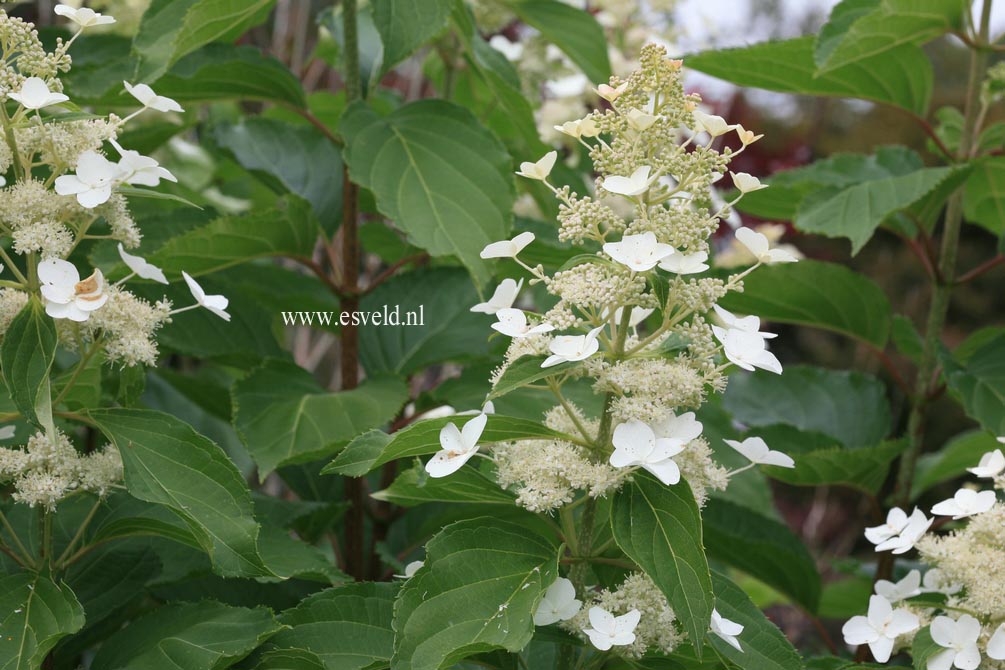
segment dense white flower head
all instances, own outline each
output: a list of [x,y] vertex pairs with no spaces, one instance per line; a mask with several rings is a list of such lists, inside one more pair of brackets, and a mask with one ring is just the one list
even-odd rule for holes
[[77,8],[64,4],[57,4],[53,10],[55,14],[62,16],[79,25],[81,29],[101,25],[113,24],[116,20],[111,16],[103,15],[90,9],[85,7]]
[[27,109],[36,110],[68,101],[69,97],[61,93],[50,91],[45,81],[38,77],[30,77],[25,79],[19,91],[7,94],[9,98],[16,101]]
[[542,334],[554,330],[554,326],[547,323],[529,324],[525,313],[521,310],[514,308],[499,308],[495,314],[498,320],[490,326],[496,331],[513,338],[523,338],[538,334]]
[[492,296],[488,301],[479,303],[469,309],[472,312],[491,314],[495,314],[502,309],[507,309],[512,307],[523,285],[523,278],[518,282],[510,278],[505,278],[496,288]]
[[183,277],[193,297],[195,298],[197,305],[205,308],[226,321],[230,321],[230,314],[226,311],[229,301],[224,295],[207,295],[200,285],[189,275],[185,272],[182,272]]
[[741,442],[735,440],[725,439],[724,442],[748,459],[753,465],[770,465],[778,467],[794,468],[795,464],[793,459],[788,455],[778,451],[771,450],[761,437],[748,437]]
[[977,491],[961,487],[955,494],[953,498],[937,503],[931,510],[933,514],[943,516],[952,516],[956,520],[977,514],[981,514],[988,511],[996,504],[996,493],[992,490]]
[[151,87],[145,84],[140,84],[132,85],[126,81],[122,81],[127,92],[143,105],[144,108],[148,108],[163,112],[184,112],[184,109],[174,100],[168,97],[157,95]]
[[618,468],[638,466],[650,472],[666,485],[672,485],[680,482],[680,468],[672,458],[684,450],[684,441],[680,439],[657,437],[655,431],[648,425],[638,420],[616,425],[613,436],[614,451],[610,457],[610,464]]
[[426,464],[425,468],[428,474],[434,478],[446,477],[461,468],[479,449],[478,441],[486,425],[488,417],[484,414],[480,414],[464,424],[463,428],[459,430],[455,424],[449,423],[442,428],[439,436],[441,448]]
[[855,616],[843,625],[842,631],[846,644],[857,645],[867,644],[876,660],[881,663],[887,662],[891,656],[896,639],[900,636],[918,629],[920,625],[917,615],[905,609],[894,609],[888,599],[874,594],[870,599],[868,616]]
[[519,170],[516,174],[529,179],[543,181],[547,179],[551,172],[557,159],[557,151],[551,151],[535,162],[522,162]]
[[549,344],[550,356],[542,363],[541,367],[546,368],[566,362],[579,361],[587,359],[599,351],[598,335],[604,326],[599,326],[585,335],[571,336],[556,336]]
[[654,233],[650,232],[635,235],[625,235],[620,242],[605,243],[602,250],[614,260],[637,272],[642,272],[650,270],[667,257],[675,253],[671,245],[659,243]]
[[646,192],[652,184],[652,180],[650,176],[652,170],[651,166],[645,165],[637,168],[628,176],[620,176],[616,175],[605,178],[602,182],[601,186],[608,192],[629,197],[634,197]]
[[755,258],[759,262],[767,264],[797,262],[799,258],[791,251],[781,248],[770,248],[770,243],[766,235],[749,228],[741,227],[735,233],[736,240],[744,246]]
[[534,233],[528,231],[516,235],[513,239],[494,242],[487,245],[480,253],[480,257],[484,259],[497,258],[514,258],[527,246],[534,241],[535,237]]
[[124,250],[123,245],[119,242],[118,249],[121,260],[128,266],[132,273],[144,279],[152,280],[165,285],[169,283],[166,278],[162,270],[156,266],[148,262],[142,257],[130,254]]
[[581,610],[582,602],[576,598],[575,588],[570,580],[560,576],[546,591],[533,616],[534,624],[538,626],[545,626],[572,618]]
[[44,300],[46,313],[55,319],[68,319],[78,322],[87,321],[93,312],[103,306],[108,300],[104,278],[100,270],[96,268],[90,277],[81,281],[79,273],[74,265],[61,259],[50,259],[39,262],[37,270],[41,293]]
[[964,614],[955,620],[947,616],[938,616],[931,622],[930,633],[933,641],[945,649],[932,655],[928,660],[928,670],[949,670],[954,667],[960,670],[975,670],[980,666],[981,656],[977,643],[982,631],[981,622],[968,614]]
[[584,629],[594,647],[602,651],[610,650],[614,646],[631,645],[635,640],[635,629],[638,625],[642,614],[634,609],[623,615],[617,617],[600,607],[592,607],[589,611],[589,618],[592,628]]
[[716,609],[713,609],[711,617],[710,626],[711,632],[735,648],[739,651],[743,651],[742,647],[737,637],[743,632],[744,626],[721,616]]

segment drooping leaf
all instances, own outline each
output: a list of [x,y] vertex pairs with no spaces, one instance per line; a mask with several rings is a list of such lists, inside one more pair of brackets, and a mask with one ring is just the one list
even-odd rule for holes
[[444,30],[454,4],[453,0],[372,0],[374,23],[380,35],[383,46],[383,68],[385,72],[409,56],[428,40]]
[[391,665],[398,670],[439,670],[473,654],[500,648],[515,652],[523,649],[534,635],[533,612],[544,591],[557,577],[558,549],[547,540],[521,525],[486,517],[450,524],[427,543],[425,564],[401,588],[394,610],[395,646]]
[[270,640],[270,646],[289,651],[300,649],[310,650],[322,663],[325,670],[361,670],[365,668],[386,666],[392,654],[394,633],[391,627],[394,601],[399,585],[395,583],[356,583],[325,590],[308,597],[296,607],[283,613],[278,621],[289,628],[280,632]]
[[744,291],[727,294],[719,303],[725,308],[743,314],[754,314],[766,320],[818,327],[862,340],[880,349],[885,347],[891,329],[891,313],[889,301],[881,289],[868,278],[842,265],[804,259],[798,263],[776,265],[760,268],[744,280]]
[[814,58],[814,38],[810,36],[781,41],[771,41],[744,47],[705,52],[685,58],[686,66],[733,83],[785,93],[860,98],[897,106],[918,114],[926,113],[933,84],[932,66],[924,52],[914,45],[903,45],[880,56],[865,59],[839,67],[822,74],[817,73]]
[[852,448],[878,444],[888,435],[891,425],[891,414],[884,384],[873,376],[857,372],[834,371],[807,366],[788,366],[783,375],[752,373],[732,376],[723,401],[725,409],[737,420],[752,427],[784,423],[800,429],[824,434]]
[[[711,578],[703,547],[703,531],[700,513],[687,482],[683,480],[672,486],[666,486],[649,474],[637,473],[633,480],[614,495],[611,506],[611,524],[613,536],[619,547],[644,570],[664,594],[691,640],[703,640],[708,627],[714,602]],[[694,646],[701,659],[701,643]]]
[[[350,476],[361,476],[392,460],[435,453],[440,449],[439,432],[448,423],[455,423],[460,427],[472,417],[456,416],[419,421],[391,435],[378,431],[367,432],[353,440],[322,472],[326,474],[335,473]],[[532,439],[561,439],[575,442],[577,438],[557,432],[534,421],[498,415],[489,415],[479,443],[483,444]]]
[[702,512],[705,548],[711,557],[740,570],[779,590],[814,613],[819,603],[821,584],[814,560],[801,540],[783,524],[726,500],[710,498]]
[[177,670],[182,667],[188,670],[214,670],[228,667],[248,654],[262,642],[280,630],[280,626],[268,608],[246,609],[206,600],[198,603],[174,604],[165,605],[134,621],[113,635],[101,646],[91,666],[95,670]]
[[339,150],[314,126],[289,124],[282,121],[259,117],[241,119],[238,123],[217,125],[214,135],[216,142],[232,153],[238,162],[247,169],[265,175],[278,182],[282,188],[299,196],[310,202],[316,216],[326,231],[334,231],[341,222],[342,162]]
[[4,334],[0,350],[0,365],[9,394],[17,409],[26,419],[45,429],[53,426],[49,374],[54,361],[56,345],[55,321],[46,315],[41,302],[32,296],[23,309],[15,316]]
[[712,577],[717,612],[725,618],[743,625],[745,630],[737,637],[743,651],[738,651],[714,634],[707,635],[711,645],[718,654],[744,670],[802,670],[804,666],[801,657],[784,635],[749,598],[743,590],[721,573],[713,572]]
[[84,611],[68,586],[55,583],[49,578],[40,574],[21,572],[0,577],[0,668],[7,670],[36,670],[40,668],[50,650],[63,638],[80,630],[84,624]]
[[376,499],[407,507],[430,502],[478,503],[512,505],[516,497],[474,468],[462,468],[447,478],[430,478],[422,466],[418,465],[401,473],[389,487],[370,495]]
[[459,268],[432,268],[403,273],[386,282],[363,299],[360,308],[364,312],[382,312],[386,310],[404,325],[392,327],[393,323],[365,324],[359,329],[361,363],[368,374],[410,375],[431,365],[448,362],[465,362],[487,355],[486,316],[470,312],[470,307],[480,301],[465,271]]
[[484,245],[505,238],[511,223],[511,208],[515,195],[510,158],[496,138],[486,131],[469,111],[445,101],[425,100],[403,106],[382,119],[364,103],[356,103],[347,110],[340,125],[346,144],[343,154],[354,180],[374,193],[378,209],[408,235],[411,242],[435,256],[453,255],[460,259],[481,285],[489,280],[488,267],[479,255]]
[[156,411],[135,409],[103,409],[90,412],[91,418],[118,449],[122,457],[126,487],[130,494],[142,500],[167,506],[183,519],[200,545],[211,557],[215,570],[222,576],[276,576],[266,566],[259,554],[257,544],[259,527],[253,516],[253,505],[247,484],[233,463],[219,447],[176,418]]

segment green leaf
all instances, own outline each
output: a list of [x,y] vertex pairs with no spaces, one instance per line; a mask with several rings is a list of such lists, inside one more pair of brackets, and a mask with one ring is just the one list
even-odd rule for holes
[[[702,522],[696,502],[685,479],[672,486],[666,486],[650,475],[641,472],[635,474],[633,480],[614,495],[610,512],[613,537],[620,548],[645,571],[667,598],[684,630],[692,641],[704,640],[714,603],[712,583],[704,551]],[[695,643],[695,650],[701,659],[701,643]]]
[[338,150],[318,129],[308,125],[296,125],[262,117],[242,118],[238,123],[218,125],[214,133],[215,141],[230,152],[243,167],[279,182],[282,188],[301,197],[310,202],[315,214],[327,231],[334,231],[341,221],[342,181],[342,160]]
[[541,365],[546,358],[545,356],[523,356],[508,366],[488,396],[490,400],[500,397],[525,386],[549,377],[563,374],[571,370],[578,368],[581,364],[577,362],[568,362],[547,368],[542,368]]
[[407,390],[401,381],[394,379],[371,380],[356,390],[334,393],[327,392],[319,386],[310,373],[293,363],[274,359],[267,362],[233,385],[234,425],[256,463],[263,478],[279,466],[310,461],[330,455],[338,446],[365,431],[375,428],[393,419],[407,398]]
[[389,315],[396,315],[402,325],[393,327],[386,323],[365,325],[360,328],[360,360],[368,374],[389,373],[399,375],[410,375],[432,365],[448,362],[466,362],[488,354],[486,331],[488,319],[483,315],[470,312],[470,308],[480,301],[470,279],[461,268],[423,268],[398,275],[380,286],[361,301],[360,308],[362,312],[382,312],[387,309]]
[[824,434],[852,448],[874,445],[882,441],[890,431],[891,415],[885,387],[877,378],[863,373],[827,370],[808,366],[788,366],[783,375],[753,373],[732,375],[722,405],[738,421],[752,427],[780,424],[790,425],[803,430]]
[[435,256],[453,255],[458,257],[481,285],[487,283],[490,275],[486,263],[478,256],[486,244],[505,238],[509,230],[515,193],[511,161],[503,146],[465,109],[441,100],[426,100],[405,105],[383,119],[363,103],[354,103],[344,115],[339,129],[347,141],[343,155],[356,182],[374,192],[378,209],[408,235],[411,242]]
[[947,481],[966,475],[968,468],[977,466],[983,454],[1001,448],[995,437],[984,431],[969,431],[954,437],[937,452],[923,455],[918,460],[911,498],[915,499],[930,488]]
[[1005,157],[989,157],[976,162],[973,171],[965,183],[964,198],[964,215],[966,220],[981,226],[997,236],[1005,235]]
[[755,314],[765,320],[819,327],[861,340],[881,350],[885,347],[891,329],[891,311],[889,301],[881,289],[870,279],[840,264],[809,260],[804,260],[797,263],[773,265],[760,268],[745,279],[743,293],[730,293],[719,302],[726,309],[745,314]]
[[725,576],[713,571],[712,578],[716,596],[716,608],[721,616],[745,626],[738,640],[744,651],[738,651],[716,635],[710,633],[708,638],[718,654],[744,670],[802,670],[804,664],[798,653],[784,635],[747,596],[742,589]]
[[944,651],[944,648],[936,643],[931,636],[929,625],[916,632],[911,648],[911,654],[914,666],[918,670],[927,670],[929,659],[937,653]]
[[181,103],[208,103],[227,100],[258,100],[288,105],[295,108],[305,108],[307,104],[301,82],[283,64],[254,47],[223,44],[211,44],[183,58],[165,75],[156,81],[156,91]]
[[[472,418],[468,416],[454,416],[444,418],[419,421],[391,435],[378,431],[371,431],[356,438],[323,470],[322,474],[335,473],[351,476],[361,476],[386,463],[397,459],[430,454],[440,450],[439,432],[448,423],[455,423],[460,427]],[[488,415],[487,424],[478,443],[485,444],[532,439],[558,439],[577,442],[577,438],[553,430],[531,420],[497,415]]]
[[258,552],[259,527],[253,516],[253,505],[247,483],[227,455],[215,444],[172,416],[151,410],[127,409],[104,409],[91,412],[90,417],[119,450],[123,463],[126,488],[135,498],[167,506],[183,519],[201,546],[211,557],[215,569],[221,576],[276,576],[265,565]]
[[304,649],[278,649],[264,653],[259,663],[255,666],[255,670],[325,670],[325,666],[317,655]]
[[944,184],[956,185],[954,180],[964,178],[969,167],[942,167],[938,168],[924,168],[906,175],[864,182],[830,195],[825,194],[802,206],[794,221],[798,229],[831,237],[844,237],[852,241],[852,253],[856,255],[872,236],[876,228],[890,216],[917,203]]
[[[902,45],[920,45],[952,30],[959,24],[963,10],[963,2],[958,0],[872,0],[864,2],[860,1],[850,3],[846,2],[835,8],[828,23],[821,32],[815,55],[820,72],[827,72],[849,64],[883,56]],[[849,4],[853,11],[849,13],[845,6]],[[830,25],[836,21],[841,25],[835,27]]]
[[819,603],[821,584],[814,560],[801,540],[782,523],[765,517],[742,506],[722,499],[710,498],[702,511],[705,546],[709,556],[742,571],[787,595],[811,612],[815,612]]
[[771,41],[744,47],[699,53],[686,58],[685,62],[688,67],[742,86],[761,88],[784,93],[861,98],[900,107],[919,115],[925,114],[931,93],[933,76],[931,63],[921,49],[912,45],[903,45],[882,55],[846,65],[818,75],[814,60],[814,38],[810,36],[782,41]]
[[262,257],[281,256],[309,258],[319,233],[317,222],[307,202],[295,196],[286,196],[278,200],[275,208],[237,215],[221,216],[206,224],[188,231],[169,240],[148,257],[148,261],[162,268],[165,272],[179,274],[183,270],[194,276],[205,274]]
[[383,71],[385,72],[408,57],[426,42],[444,30],[454,4],[453,0],[372,0],[373,20],[383,42]]
[[53,582],[47,576],[23,572],[0,577],[0,668],[7,670],[36,670],[41,667],[47,655],[60,639],[79,631],[84,625],[84,612],[70,588]]
[[432,478],[427,475],[423,466],[419,464],[401,473],[389,487],[370,495],[375,499],[402,506],[408,507],[430,502],[477,503],[512,505],[516,498],[512,493],[500,488],[498,484],[475,468],[462,468],[447,478]]
[[279,631],[281,627],[268,608],[245,609],[207,600],[197,603],[165,605],[138,619],[114,634],[102,644],[91,666],[95,670],[177,670],[182,667],[186,670],[215,670],[228,667],[248,654],[262,642]]
[[200,209],[199,206],[180,196],[169,192],[154,191],[154,190],[123,185],[120,185],[115,188],[118,193],[129,198],[143,198],[155,200],[169,201]]
[[47,316],[40,301],[33,296],[12,321],[4,334],[0,350],[0,365],[9,394],[19,412],[27,419],[47,431],[53,427],[49,374],[54,361],[56,345],[56,331],[53,319]]
[[1005,434],[1005,334],[998,334],[985,342],[972,353],[962,365],[957,361],[944,361],[945,373],[949,388],[961,403],[968,416],[979,422],[988,431],[995,435]]
[[521,651],[534,635],[533,612],[545,590],[558,576],[558,551],[550,542],[521,525],[492,518],[483,517],[450,524],[427,543],[425,565],[402,586],[394,609],[395,647],[391,665],[397,670],[439,670],[471,655],[499,648],[512,652]]
[[607,42],[603,29],[594,17],[588,12],[557,0],[508,0],[507,4],[521,20],[539,31],[544,39],[560,48],[583,72],[593,83],[606,83],[611,75],[611,69],[606,48],[597,48]]
[[[285,529],[269,526],[262,526],[259,537],[258,546],[261,557],[270,570],[277,575],[272,581],[282,581],[295,577],[319,582],[330,585],[350,581],[349,577],[340,571],[326,554],[318,548],[296,539]],[[267,581],[260,577],[258,581]]]
[[394,602],[399,586],[395,583],[356,583],[330,589],[311,595],[294,608],[283,613],[278,620],[287,627],[270,640],[270,644],[282,650],[308,649],[321,661],[327,670],[360,670],[373,667],[386,667],[392,653],[394,634],[391,626]]

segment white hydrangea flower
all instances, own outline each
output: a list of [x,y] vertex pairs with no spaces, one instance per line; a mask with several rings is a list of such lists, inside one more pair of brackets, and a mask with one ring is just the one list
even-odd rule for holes
[[761,437],[748,437],[741,442],[735,440],[725,439],[724,442],[748,459],[753,465],[770,465],[778,467],[795,468],[795,461],[787,454],[777,451],[771,450]]
[[16,101],[27,109],[38,110],[53,105],[68,101],[69,97],[61,93],[50,91],[45,81],[38,77],[34,76],[25,79],[19,91],[8,93],[9,98]]
[[874,584],[875,593],[885,598],[891,603],[896,603],[921,594],[921,574],[919,570],[915,569],[909,572],[904,578],[897,582],[893,582],[886,580],[879,580]]
[[549,344],[549,350],[552,354],[542,363],[541,368],[551,367],[560,363],[584,360],[597,353],[599,349],[598,335],[604,326],[598,326],[585,335],[571,336],[557,336]]
[[82,207],[92,209],[108,201],[111,196],[112,189],[119,181],[121,173],[117,164],[113,163],[97,152],[90,150],[84,152],[79,156],[75,174],[60,175],[54,182],[55,191],[60,195],[75,195],[78,202]]
[[484,259],[497,258],[514,258],[527,246],[534,241],[535,237],[534,233],[528,231],[519,234],[510,240],[506,240],[490,243],[480,252],[480,257]]
[[968,614],[964,614],[955,620],[947,616],[937,616],[932,622],[930,628],[931,637],[937,644],[945,649],[929,657],[927,665],[929,670],[948,670],[953,667],[963,670],[975,670],[980,666],[981,656],[977,643],[982,631],[980,621]]
[[746,129],[740,124],[735,124],[735,131],[743,146],[745,147],[763,138],[763,134],[756,134],[752,131]]
[[766,264],[797,262],[799,258],[793,252],[780,248],[771,249],[769,241],[764,234],[742,226],[735,233],[735,238],[760,262]]
[[708,259],[708,253],[704,251],[700,251],[689,254],[684,254],[677,252],[669,255],[660,261],[659,266],[663,270],[680,275],[687,275],[700,273],[710,269],[706,262]]
[[615,261],[624,265],[637,272],[644,272],[652,269],[665,258],[675,253],[674,249],[670,244],[659,243],[654,233],[650,232],[640,234],[623,236],[622,240],[618,242],[611,242],[603,244],[603,251]]
[[658,438],[676,439],[681,441],[685,445],[696,439],[702,434],[703,424],[695,419],[695,412],[687,412],[678,416],[670,411],[665,417],[650,425]]
[[989,657],[995,660],[1005,660],[1005,624],[1000,624],[991,637],[987,645],[986,652]]
[[148,108],[165,113],[170,112],[184,112],[184,109],[174,100],[168,97],[157,95],[150,86],[143,84],[132,85],[124,80],[123,82],[126,91],[142,104],[144,108]]
[[782,374],[782,367],[777,358],[767,349],[765,340],[767,336],[775,337],[773,334],[765,334],[732,328],[724,329],[718,326],[712,326],[713,333],[723,346],[723,352],[728,360],[743,369],[749,371],[759,368],[778,374]]
[[994,478],[1002,474],[1005,469],[1005,456],[1001,449],[996,449],[982,455],[978,466],[966,469],[977,477],[986,478]]
[[734,186],[743,194],[749,193],[769,187],[765,184],[762,184],[758,178],[747,173],[743,172],[736,173],[730,172]]
[[555,98],[566,98],[579,97],[589,89],[590,81],[583,73],[577,73],[554,80],[547,81],[544,85],[545,89],[549,95]]
[[533,616],[535,626],[546,626],[557,622],[571,619],[579,612],[582,606],[582,601],[576,599],[575,588],[570,580],[559,576],[554,583],[547,589]]
[[714,138],[725,134],[733,130],[734,126],[729,124],[720,116],[706,113],[699,110],[693,110],[694,129],[698,132],[706,132]]
[[118,251],[121,259],[130,269],[132,273],[141,278],[155,281],[165,285],[169,283],[161,269],[145,260],[144,258],[127,253],[124,249],[122,244],[118,243]]
[[640,166],[628,177],[615,175],[607,177],[601,183],[602,188],[611,193],[631,197],[637,196],[647,191],[651,184],[650,174],[652,170],[651,166]]
[[890,550],[895,554],[900,554],[908,552],[926,532],[934,520],[927,518],[921,510],[916,508],[909,518],[901,508],[893,508],[888,513],[886,524],[879,526],[866,528],[865,537],[876,546],[876,552]]
[[744,626],[721,616],[714,608],[711,615],[710,628],[712,633],[719,637],[739,651],[743,650],[737,638],[744,630]]
[[596,92],[600,97],[609,102],[613,103],[623,94],[627,87],[627,81],[615,88],[607,84],[601,84],[597,87]]
[[509,337],[521,339],[532,335],[545,333],[554,330],[554,326],[547,323],[541,323],[531,326],[528,322],[525,314],[522,310],[514,308],[502,308],[496,311],[497,322],[490,325],[493,329]]
[[596,137],[600,131],[599,127],[593,119],[589,118],[582,119],[566,122],[561,125],[555,125],[554,129],[564,134],[572,137],[576,139]]
[[449,423],[442,428],[439,436],[441,448],[425,465],[426,472],[433,478],[442,478],[454,473],[462,467],[479,449],[478,441],[486,425],[488,417],[484,414],[480,414],[464,424],[463,428],[459,430],[455,424]]
[[989,511],[996,504],[996,494],[994,490],[977,491],[961,487],[955,494],[953,498],[942,501],[933,506],[931,512],[936,515],[945,516],[952,516],[956,520]]
[[44,300],[46,313],[54,319],[69,319],[76,322],[86,322],[93,312],[103,306],[108,300],[104,278],[100,270],[96,268],[91,276],[81,281],[79,273],[73,264],[60,259],[50,259],[39,262],[37,272],[40,283],[40,291]]
[[126,150],[121,146],[113,139],[109,140],[121,156],[118,163],[119,173],[118,180],[132,185],[157,186],[162,179],[177,183],[177,178],[165,168],[161,167],[155,159],[145,156],[134,150]]
[[412,577],[419,569],[423,567],[425,561],[418,560],[405,564],[403,574],[392,575],[397,578],[408,579]]
[[905,609],[894,609],[887,599],[878,595],[871,596],[867,616],[855,616],[844,624],[842,631],[846,644],[853,645],[867,644],[876,660],[881,663],[887,662],[891,655],[897,637],[918,629],[920,624],[918,617]]
[[58,15],[62,16],[79,25],[81,29],[101,25],[113,24],[117,21],[111,16],[103,15],[85,7],[77,8],[64,4],[59,4],[54,7],[54,13]]
[[231,318],[226,309],[230,301],[224,295],[207,295],[200,285],[189,275],[183,271],[182,274],[184,279],[197,303],[197,305],[205,308],[214,314],[229,322]]
[[639,132],[643,132],[653,126],[659,117],[647,113],[637,109],[633,109],[628,112],[627,117],[630,125]]
[[515,174],[530,179],[543,181],[547,179],[557,159],[557,151],[551,151],[535,162],[522,162],[519,171]]
[[496,288],[491,298],[486,302],[479,303],[469,309],[472,312],[490,314],[495,315],[500,309],[507,309],[512,307],[523,285],[523,278],[518,282],[510,278],[505,278]]
[[618,468],[639,466],[651,473],[666,485],[674,485],[680,481],[680,469],[672,457],[684,451],[684,442],[677,438],[659,438],[650,426],[640,421],[634,420],[617,425],[613,434],[613,444],[615,448],[609,459],[611,465]]
[[713,309],[721,321],[728,329],[757,334],[764,339],[771,339],[778,336],[775,334],[760,331],[760,318],[756,316],[752,315],[740,317],[717,305],[713,305]]
[[[867,527],[864,533],[867,540],[876,545],[880,544],[900,534],[908,524],[909,518],[905,511],[898,507],[894,507],[889,510],[887,515],[885,524],[873,527]],[[919,513],[916,508],[915,513]]]
[[589,618],[592,628],[584,629],[594,647],[602,651],[610,650],[614,646],[622,646],[632,644],[635,640],[634,631],[641,618],[641,614],[638,610],[634,609],[623,615],[616,617],[609,612],[599,607],[592,607],[589,611]]
[[489,41],[490,46],[501,53],[508,60],[512,62],[519,60],[523,54],[524,48],[520,42],[511,42],[505,35],[499,34],[491,37]]

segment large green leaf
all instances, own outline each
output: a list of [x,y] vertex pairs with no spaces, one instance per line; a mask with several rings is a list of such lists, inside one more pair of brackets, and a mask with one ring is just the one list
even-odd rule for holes
[[341,444],[367,430],[376,428],[393,419],[407,398],[407,390],[401,381],[387,378],[368,382],[356,390],[336,393],[327,392],[319,386],[310,373],[293,363],[279,360],[269,360],[233,385],[234,424],[263,477],[279,466],[310,461],[329,455]]
[[557,0],[508,0],[507,3],[522,21],[537,29],[547,41],[559,47],[584,73],[592,81],[598,83],[606,83],[611,75],[611,69],[606,48],[598,48],[607,41],[602,27],[590,13]]
[[33,297],[14,318],[4,334],[0,350],[0,364],[9,394],[19,412],[28,420],[50,431],[53,425],[49,374],[54,361],[56,345],[56,331],[53,319],[47,316],[41,303],[37,298]]
[[980,343],[962,365],[958,361],[946,360],[946,379],[950,389],[960,401],[968,416],[979,422],[986,430],[996,435],[1005,434],[1005,334],[998,334]]
[[307,202],[296,196],[285,196],[277,200],[274,208],[237,215],[225,215],[170,239],[146,258],[169,274],[185,271],[194,276],[212,272],[258,258],[273,256],[285,256],[299,258],[310,258],[319,233],[318,223]]
[[966,219],[983,227],[998,236],[1005,234],[1005,157],[995,156],[978,161],[966,183],[964,193],[964,212]]
[[803,430],[822,433],[852,448],[879,444],[890,431],[891,415],[885,387],[877,378],[863,373],[829,370],[807,366],[788,366],[782,376],[758,373],[732,375],[723,401],[724,407],[738,421],[752,427],[780,424],[790,425]]
[[216,142],[233,154],[239,164],[257,174],[263,174],[280,184],[282,188],[299,196],[310,202],[315,214],[327,231],[334,231],[341,222],[342,176],[342,162],[340,152],[319,130],[309,125],[296,125],[273,119],[254,117],[241,119],[238,123],[217,125],[214,135]]
[[453,255],[460,259],[481,285],[489,280],[489,269],[479,255],[484,246],[507,236],[511,221],[511,209],[515,196],[511,161],[503,146],[467,110],[445,101],[426,100],[405,105],[382,119],[364,103],[354,103],[344,115],[339,128],[346,139],[344,157],[356,182],[374,192],[380,212],[394,221],[413,243],[435,256]]
[[253,516],[253,505],[248,485],[233,463],[218,446],[176,418],[156,411],[133,409],[105,409],[91,412],[90,416],[119,450],[123,462],[126,487],[130,494],[142,500],[167,506],[183,519],[201,546],[211,557],[215,570],[223,576],[276,576],[265,565],[258,552],[259,526]]
[[309,650],[318,657],[327,670],[359,670],[372,667],[386,667],[392,653],[394,634],[391,626],[395,596],[399,585],[392,583],[355,583],[319,592],[305,599],[296,607],[283,613],[278,620],[288,628],[280,632],[270,640],[270,646],[288,650],[303,649]]
[[806,232],[821,234],[830,237],[844,237],[852,241],[852,253],[856,255],[871,238],[877,227],[890,216],[919,202],[944,184],[956,185],[954,180],[964,178],[969,168],[939,167],[921,169],[905,175],[863,182],[837,192],[815,197],[811,203],[804,203],[795,219],[796,227]]
[[558,572],[558,550],[550,542],[521,525],[492,518],[483,517],[450,524],[427,543],[425,565],[403,585],[394,608],[395,645],[392,667],[396,670],[439,670],[473,654],[500,648],[513,652],[522,650],[534,635],[533,612],[545,590],[556,579]]
[[712,633],[707,637],[718,654],[744,670],[803,670],[803,662],[798,653],[784,635],[749,598],[743,590],[724,575],[714,571],[712,578],[716,596],[716,608],[721,616],[745,626],[738,639],[743,651],[739,651]]
[[881,289],[867,277],[839,264],[808,260],[797,263],[768,266],[758,269],[744,280],[744,291],[727,294],[720,302],[723,307],[744,314],[753,314],[767,320],[819,327],[862,340],[881,350],[885,347],[891,329],[891,311],[889,301]]
[[397,313],[402,324],[408,323],[408,313],[414,314],[412,321],[420,324],[391,327],[385,324],[360,327],[360,360],[368,374],[390,373],[400,375],[410,375],[431,365],[450,361],[465,362],[487,355],[488,349],[487,325],[491,321],[483,315],[470,312],[470,307],[478,302],[478,296],[466,273],[461,268],[431,268],[400,274],[376,289],[362,300],[360,310],[365,311]]
[[0,667],[4,670],[36,670],[41,667],[47,655],[60,639],[81,629],[84,624],[84,612],[73,593],[67,586],[56,584],[46,576],[24,572],[0,577]]
[[[440,449],[439,432],[448,422],[461,426],[472,418],[468,416],[442,418],[419,421],[400,431],[391,435],[378,431],[370,431],[354,439],[322,472],[335,473],[351,476],[361,476],[390,461],[402,458],[432,454]],[[560,433],[531,420],[490,414],[479,444],[534,439],[557,439],[576,441],[574,437]]]
[[967,468],[976,467],[984,453],[1002,448],[994,436],[984,431],[968,431],[954,437],[937,452],[923,455],[918,460],[916,474],[912,491],[912,498],[916,498],[929,489],[939,484],[967,474]]
[[699,53],[684,59],[687,66],[705,73],[737,84],[786,93],[861,98],[901,107],[917,114],[925,114],[931,93],[933,76],[931,64],[922,50],[912,45],[903,45],[884,54],[846,65],[818,75],[814,60],[814,38],[810,36],[782,41],[765,42],[744,47]]
[[103,643],[90,667],[96,670],[214,670],[228,667],[244,657],[281,628],[269,609],[264,607],[253,609],[234,607],[207,600],[196,603],[165,605],[138,619],[113,635]]
[[294,649],[275,649],[262,654],[259,663],[255,666],[255,670],[326,670],[324,665],[319,656],[304,649],[292,648]]
[[427,41],[444,30],[454,4],[453,0],[372,0],[373,21],[380,35],[383,46],[383,71],[386,71],[409,56]]
[[962,18],[963,0],[855,0],[837,5],[817,44],[815,59],[821,72],[828,72],[843,66],[882,56],[903,45],[924,43],[954,29]]
[[610,512],[613,537],[622,550],[645,571],[667,598],[684,630],[695,644],[695,649],[700,659],[703,639],[708,628],[714,603],[712,583],[703,546],[702,520],[696,503],[686,479],[673,486],[666,486],[649,474],[637,473],[633,480],[614,495]]
[[821,584],[814,560],[801,540],[781,522],[763,516],[740,505],[722,499],[710,498],[702,512],[705,547],[710,557],[737,568],[782,592],[812,612],[816,611],[820,599]]
[[513,494],[501,488],[491,479],[474,468],[462,468],[447,478],[430,478],[420,464],[401,473],[389,487],[370,495],[376,499],[407,507],[430,502],[478,503],[512,505],[516,499]]

